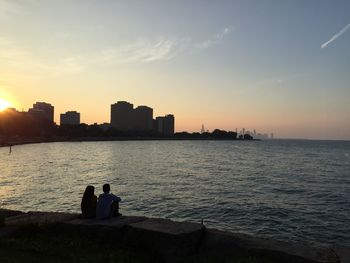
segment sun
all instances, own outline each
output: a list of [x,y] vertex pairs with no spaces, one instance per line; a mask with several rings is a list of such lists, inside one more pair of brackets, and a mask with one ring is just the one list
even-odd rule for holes
[[2,111],[11,106],[11,103],[7,101],[4,99],[0,98],[0,111]]

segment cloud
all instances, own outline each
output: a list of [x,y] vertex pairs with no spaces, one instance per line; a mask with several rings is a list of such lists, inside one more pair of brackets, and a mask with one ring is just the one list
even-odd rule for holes
[[130,63],[147,63],[161,61],[169,61],[187,50],[200,49],[207,49],[221,42],[224,38],[224,37],[230,33],[230,29],[226,27],[212,38],[199,42],[195,42],[189,37],[180,39],[174,38],[159,37],[153,40],[147,39],[142,39],[132,44],[116,48],[109,48],[102,51],[97,55],[94,61],[97,63],[111,63],[115,64]]
[[206,49],[211,47],[216,44],[220,43],[224,38],[224,37],[230,33],[230,29],[227,27],[220,32],[216,34],[213,38],[205,40],[199,43],[197,43],[196,42],[195,47],[201,49]]
[[321,45],[322,50],[323,49],[327,47],[327,46],[338,38],[342,35],[347,31],[350,29],[350,24],[348,24],[337,33],[333,36],[326,42]]
[[168,39],[164,37],[160,37],[154,40],[144,39],[139,40],[134,43],[125,46],[110,48],[105,49],[98,52],[91,61],[92,63],[103,64],[108,63],[113,64],[136,63],[147,63],[159,61],[165,61],[170,60],[183,51],[188,45],[190,43],[190,39]]
[[[226,35],[231,31],[227,28],[224,29],[211,38],[201,42],[195,42],[190,38],[171,38],[162,36],[153,39],[145,38],[136,40],[134,43],[120,46],[106,47],[100,50],[95,50],[82,54],[71,54],[61,55],[60,50],[56,50],[56,58],[49,58],[45,56],[41,56],[38,52],[34,53],[20,47],[9,39],[0,37],[0,60],[4,65],[11,66],[17,70],[29,72],[39,75],[60,75],[70,73],[79,73],[90,67],[127,64],[136,63],[142,64],[169,61],[180,55],[187,51],[200,50],[207,49],[222,41]],[[55,42],[72,36],[68,33],[59,33],[54,35],[50,40]]]

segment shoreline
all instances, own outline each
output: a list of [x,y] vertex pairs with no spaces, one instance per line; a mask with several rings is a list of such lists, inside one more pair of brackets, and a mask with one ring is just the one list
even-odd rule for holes
[[[210,258],[209,262],[251,262],[316,263],[345,263],[350,262],[350,249],[343,247],[326,247],[322,248],[308,247],[270,239],[257,238],[253,236],[208,228],[201,224],[184,221],[180,222],[167,219],[130,216],[123,216],[107,220],[87,219],[80,219],[79,214],[52,212],[30,212],[24,213],[19,211],[0,209],[0,236],[2,240],[10,239],[15,237],[43,235],[47,240],[57,239],[57,235],[61,235],[60,238],[68,242],[74,236],[77,243],[86,242],[87,236],[100,243],[103,248],[111,245],[109,241],[114,242],[111,251],[115,251],[118,247],[132,252],[135,257],[141,251],[142,256],[155,257],[162,262],[194,262],[207,262]],[[51,251],[44,250],[44,255]]]
[[262,141],[259,139],[246,140],[242,139],[237,139],[221,138],[223,139],[215,138],[198,138],[192,137],[194,138],[188,137],[77,137],[79,138],[59,137],[47,138],[39,137],[33,137],[29,138],[20,138],[5,140],[6,139],[0,140],[0,147],[7,147],[19,145],[32,144],[46,143],[61,142],[88,142],[111,141]]

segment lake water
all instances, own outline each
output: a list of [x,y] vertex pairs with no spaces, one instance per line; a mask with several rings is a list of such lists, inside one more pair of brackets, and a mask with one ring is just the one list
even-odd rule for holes
[[167,218],[200,222],[203,218],[205,226],[288,241],[314,245],[327,244],[350,245],[350,142],[336,141],[268,140],[264,141],[133,141],[50,143],[14,146],[9,156],[9,148],[0,148],[0,204],[2,208],[25,210],[78,212],[83,191],[88,184],[94,185],[98,196],[104,183],[110,183],[112,192],[122,197],[121,212],[125,214]]

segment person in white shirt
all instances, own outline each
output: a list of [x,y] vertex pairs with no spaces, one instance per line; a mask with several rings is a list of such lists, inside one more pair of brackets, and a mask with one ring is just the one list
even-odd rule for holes
[[103,187],[103,194],[100,195],[97,202],[96,213],[96,218],[99,219],[106,219],[110,218],[114,216],[122,216],[119,212],[119,202],[121,202],[121,198],[117,196],[110,193],[110,185],[108,184],[104,184]]

